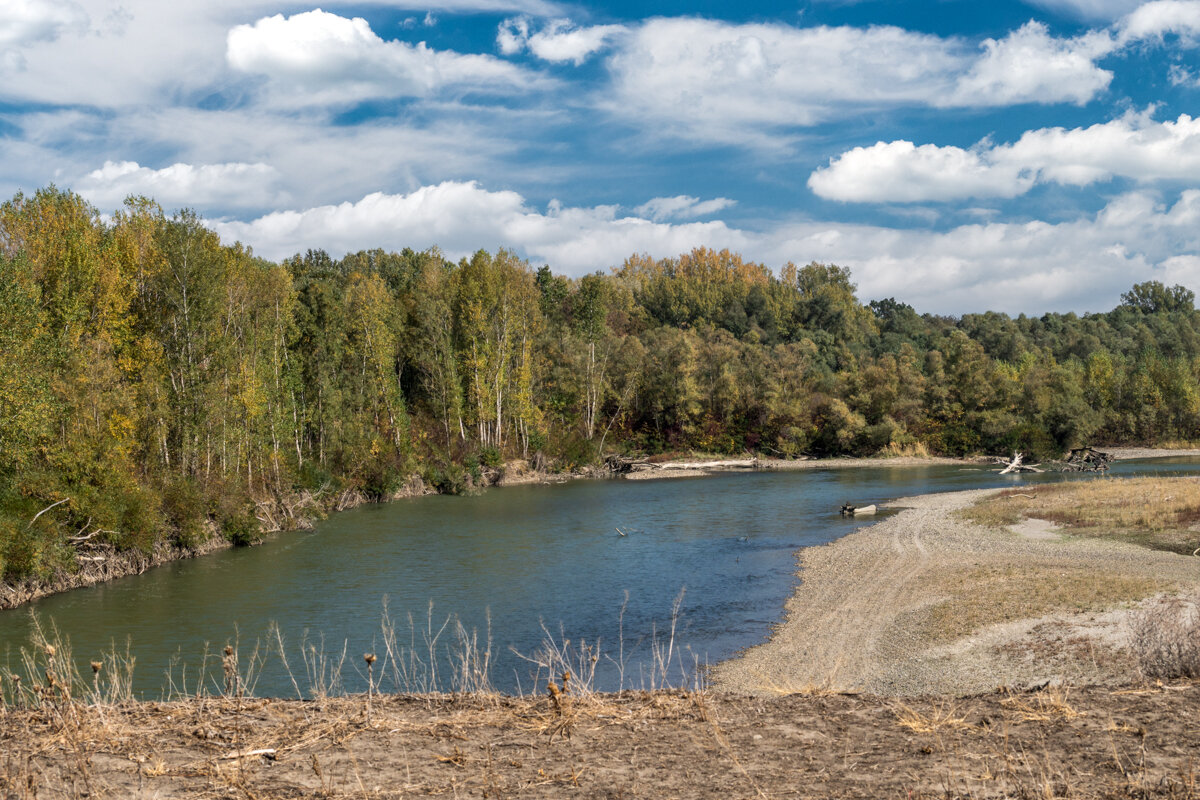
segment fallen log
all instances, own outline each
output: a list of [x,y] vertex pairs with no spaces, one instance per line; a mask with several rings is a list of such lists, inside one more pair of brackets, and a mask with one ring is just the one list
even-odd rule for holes
[[649,468],[661,470],[693,470],[716,469],[745,468],[756,468],[759,462],[757,458],[741,460],[723,460],[700,462],[681,462],[677,461],[658,464],[646,462],[642,464],[636,464],[634,468]]
[[1040,473],[1044,471],[1038,468],[1041,465],[1027,465],[1023,463],[1024,455],[1018,451],[1010,461],[1006,461],[1002,458],[996,458],[997,463],[1004,465],[1004,469],[1000,470],[999,474],[1006,474],[1026,472]]

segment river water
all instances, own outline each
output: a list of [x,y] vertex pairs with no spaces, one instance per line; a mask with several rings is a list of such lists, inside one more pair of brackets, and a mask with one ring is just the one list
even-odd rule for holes
[[[206,656],[234,642],[244,671],[257,641],[263,653],[281,635],[288,666],[273,652],[257,672],[256,695],[293,696],[329,682],[313,672],[346,654],[339,689],[358,692],[365,688],[364,652],[381,655],[372,672],[383,688],[428,688],[431,675],[443,689],[455,688],[445,658],[457,623],[476,634],[479,650],[491,641],[490,681],[503,692],[534,689],[534,656],[550,634],[577,654],[581,643],[599,647],[595,664],[597,688],[640,688],[662,680],[654,666],[672,643],[670,681],[679,684],[696,665],[713,664],[767,638],[795,584],[796,550],[833,541],[872,519],[842,519],[837,510],[844,501],[862,505],[933,492],[1061,480],[1061,475],[1001,476],[987,468],[919,466],[746,473],[657,481],[579,481],[561,485],[494,489],[474,497],[426,497],[363,507],[331,516],[309,531],[278,534],[259,547],[237,549],[157,568],[145,574],[43,599],[23,608],[0,612],[0,666],[17,667],[36,615],[43,628],[56,627],[81,664],[114,647],[136,655],[135,688],[142,696],[157,697],[169,684],[192,691]],[[427,641],[451,620],[437,641],[437,674],[408,660],[411,681],[397,684],[397,663],[387,663],[383,616],[385,603],[400,647],[429,662]],[[1118,463],[1111,474],[1197,474],[1200,464],[1194,458]],[[204,681],[210,690],[222,682],[219,657],[208,658]],[[669,638],[673,607],[680,596],[673,640]]]

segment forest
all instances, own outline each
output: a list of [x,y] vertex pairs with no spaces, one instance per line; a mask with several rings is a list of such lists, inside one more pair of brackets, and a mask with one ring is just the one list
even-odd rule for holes
[[707,248],[660,260],[636,254],[611,270],[569,279],[503,250],[453,261],[438,252],[364,250],[338,259],[313,249],[274,264],[220,238],[192,211],[169,214],[148,198],[132,198],[112,217],[103,217],[78,195],[52,186],[0,206],[0,576],[7,581],[78,569],[75,546],[82,541],[147,552],[165,543],[187,549],[214,535],[245,544],[261,536],[260,504],[350,489],[370,499],[386,499],[415,478],[445,493],[469,491],[484,472],[518,458],[561,472],[600,463],[606,455],[682,451],[760,454],[765,457],[1024,452],[1047,458],[1084,443],[1158,445],[1195,439],[1200,428],[1200,320],[1191,290],[1150,282],[1134,285],[1107,314],[932,316],[893,299],[860,303],[848,268],[816,263],[775,269]]

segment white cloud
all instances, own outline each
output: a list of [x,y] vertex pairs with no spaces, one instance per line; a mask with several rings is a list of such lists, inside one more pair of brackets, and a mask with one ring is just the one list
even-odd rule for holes
[[1040,22],[1030,21],[1001,40],[988,39],[983,43],[984,55],[958,81],[954,92],[945,99],[934,104],[949,106],[1002,106],[1023,103],[1052,103],[1067,102],[1083,105],[1108,87],[1114,73],[1096,67],[1095,59],[1111,53],[1115,46],[1108,34],[1094,33],[1075,39],[1059,39],[1051,36],[1046,26]]
[[657,197],[633,209],[635,214],[656,221],[671,219],[687,219],[708,216],[735,205],[736,201],[721,197],[703,201],[695,197],[684,195],[670,197]]
[[446,86],[482,89],[521,89],[534,82],[534,77],[520,68],[489,56],[432,50],[422,42],[416,45],[380,39],[363,18],[349,19],[317,9],[285,18],[281,15],[263,18],[252,25],[238,25],[227,34],[227,58],[231,67],[245,73],[267,76],[287,101],[296,104],[337,104],[378,97],[424,96]]
[[1145,115],[1128,115],[1110,122],[1077,129],[1050,128],[1026,132],[1016,144],[998,149],[996,158],[1038,170],[1042,180],[1074,185],[1084,185],[1118,175],[1142,182],[1181,180],[1200,180],[1200,119],[1181,114],[1175,121],[1154,122]]
[[533,260],[549,262],[559,269],[579,273],[616,264],[634,252],[673,254],[703,245],[740,246],[749,239],[720,222],[664,224],[636,217],[618,217],[616,207],[564,208],[555,202],[543,213],[530,208],[519,194],[509,191],[487,191],[474,182],[445,182],[403,194],[373,193],[356,202],[268,214],[250,222],[224,221],[212,225],[225,238],[243,241],[268,258],[281,258],[311,247],[322,247],[335,255],[370,247],[397,249],[407,246],[422,249],[436,245],[453,258],[467,255],[481,247],[515,247]]
[[6,0],[0,6],[0,48],[15,47],[37,42],[54,40],[67,31],[81,32],[86,29],[89,22],[88,16],[78,4],[69,0]]
[[943,201],[977,197],[1014,197],[1027,191],[1033,184],[1033,177],[1009,165],[998,165],[986,154],[978,151],[932,145],[915,146],[912,142],[900,140],[891,142],[879,142],[869,147],[857,147],[833,159],[829,165],[814,172],[808,180],[808,186],[819,196],[835,200],[855,202],[910,202]]
[[893,27],[798,27],[781,24],[736,24],[697,18],[660,18],[649,20],[617,41],[618,50],[608,61],[614,84],[607,106],[613,113],[677,136],[742,145],[779,145],[779,131],[815,125],[830,119],[874,108],[1003,106],[1018,103],[1085,103],[1107,87],[1112,74],[1095,66],[1094,59],[1112,51],[1111,37],[1101,33],[1073,39],[1054,39],[1040,23],[1030,23],[1000,40],[987,40],[979,49],[960,39],[933,36]]
[[1135,193],[1118,197],[1099,213],[1054,225],[1042,221],[964,225],[945,232],[812,223],[784,226],[770,234],[763,252],[775,263],[784,258],[833,262],[851,267],[863,298],[894,296],[924,311],[958,314],[987,310],[1036,313],[1048,310],[1100,311],[1114,307],[1120,293],[1138,281],[1179,279],[1181,269],[1200,253],[1200,191],[1189,190],[1171,207],[1163,207],[1154,195]]
[[272,188],[279,176],[275,169],[265,164],[232,163],[197,165],[178,163],[156,170],[142,166],[135,162],[109,162],[89,173],[75,183],[73,188],[104,212],[116,209],[129,195],[147,195],[167,208],[206,206],[245,208],[283,201],[278,191]]
[[80,6],[71,0],[5,0],[0,6],[0,73],[22,71],[27,67],[22,48],[36,43],[53,42],[67,32],[84,33],[89,25],[89,17]]
[[731,143],[746,143],[770,133],[761,128],[809,126],[833,116],[835,106],[920,104],[951,90],[951,76],[962,60],[957,46],[941,39],[896,28],[804,28],[767,24],[735,25],[709,19],[663,18],[649,20],[623,40],[621,50],[608,61],[615,89],[610,108],[618,114],[677,134]]
[[542,30],[531,33],[529,17],[519,17],[506,20],[500,24],[497,35],[497,43],[502,53],[512,55],[527,49],[539,59],[557,63],[571,61],[578,67],[590,56],[609,45],[609,40],[627,31],[624,25],[605,25],[585,27],[575,27],[568,18],[549,21]]
[[908,141],[883,142],[845,152],[811,175],[807,184],[818,195],[831,199],[856,202],[903,202],[946,201],[972,197],[1015,197],[1029,190],[1036,182],[1082,186],[1119,176],[1143,183],[1159,181],[1200,181],[1200,120],[1183,114],[1175,121],[1157,122],[1144,115],[1131,115],[1085,128],[1051,128],[1028,131],[1015,143],[995,146],[983,143],[972,150],[932,145],[915,146]]
[[968,224],[944,232],[822,222],[786,222],[760,232],[740,229],[717,222],[671,224],[618,215],[616,207],[564,208],[553,202],[545,212],[534,209],[515,191],[487,191],[474,182],[446,182],[401,195],[373,193],[356,202],[269,214],[249,222],[224,221],[213,224],[226,240],[241,239],[265,257],[278,258],[316,246],[336,256],[363,248],[440,247],[453,258],[481,248],[512,247],[535,263],[548,262],[554,269],[576,275],[617,265],[634,252],[663,258],[701,246],[732,249],[770,265],[814,260],[850,266],[864,299],[895,296],[923,311],[958,314],[975,311],[1105,310],[1133,283],[1151,279],[1185,280],[1195,286],[1200,260],[1200,190],[1187,190],[1168,208],[1156,196],[1140,192],[1119,196],[1097,214],[1058,224],[1042,222]]
[[1152,39],[1160,39],[1167,34],[1175,34],[1193,41],[1200,32],[1200,3],[1196,0],[1155,0],[1140,6],[1120,21],[1117,27],[1124,42]]
[[[80,179],[117,155],[156,169],[177,162],[194,165],[266,164],[277,173],[268,186],[239,186],[243,196],[212,203],[189,197],[159,198],[169,210],[184,204],[211,214],[264,212],[281,207],[305,207],[356,199],[375,189],[400,191],[443,180],[483,177],[491,182],[540,188],[561,185],[563,171],[520,158],[520,149],[549,123],[544,115],[446,111],[419,125],[405,119],[380,118],[353,125],[329,125],[324,110],[283,114],[263,109],[247,108],[219,111],[167,107],[137,109],[119,115],[83,109],[44,111],[20,116],[23,149],[13,140],[0,149],[0,183],[9,187],[0,197],[19,189],[32,190],[51,182],[78,189]],[[274,198],[285,195],[289,200],[282,206]]]

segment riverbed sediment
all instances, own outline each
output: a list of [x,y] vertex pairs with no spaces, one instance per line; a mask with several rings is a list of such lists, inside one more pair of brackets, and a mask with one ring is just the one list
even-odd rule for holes
[[[1065,536],[1043,526],[994,529],[970,523],[955,512],[998,489],[927,495],[896,501],[900,514],[826,545],[804,549],[799,555],[799,586],[786,605],[785,618],[767,642],[713,668],[713,686],[721,691],[768,695],[831,690],[864,692],[880,695],[968,694],[1055,682],[1098,684],[1127,682],[1138,670],[1128,647],[1131,621],[1149,597],[1200,591],[1200,559],[1102,539]],[[1089,600],[1072,609],[1061,607],[1074,586]]]

